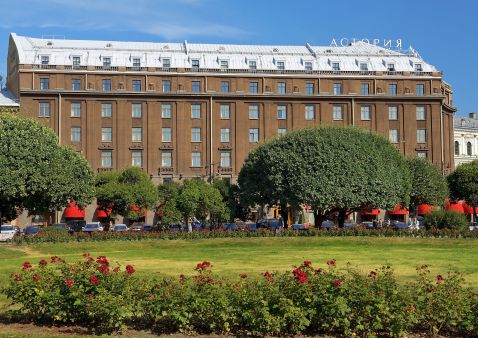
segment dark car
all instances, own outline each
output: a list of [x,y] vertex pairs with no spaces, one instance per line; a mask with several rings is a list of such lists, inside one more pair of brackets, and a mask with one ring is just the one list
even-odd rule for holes
[[234,231],[239,229],[237,225],[234,223],[224,223],[223,228],[226,231]]
[[310,229],[303,224],[292,224],[291,229],[292,230],[308,230]]
[[262,218],[264,219],[259,220],[256,223],[256,229],[266,229],[275,230],[279,227],[279,223],[277,219],[271,218],[273,219]]
[[82,231],[84,232],[88,232],[90,233],[95,232],[99,232],[103,231],[103,228],[99,222],[95,223],[87,223],[83,229]]
[[394,221],[393,222],[393,228],[397,230],[409,229],[409,228],[408,224],[404,222]]
[[37,235],[40,231],[40,226],[34,225],[30,226],[25,227],[23,232],[25,236],[33,236]]
[[171,231],[179,231],[183,230],[183,228],[182,224],[171,224],[168,226],[168,230]]
[[154,230],[154,226],[152,225],[146,224],[144,225],[142,230],[145,231],[152,231]]
[[82,220],[71,220],[66,222],[68,231],[71,233],[77,232],[81,232],[82,230],[86,225],[86,221]]
[[328,229],[337,227],[335,223],[329,220],[328,220],[321,222],[321,228],[323,228]]

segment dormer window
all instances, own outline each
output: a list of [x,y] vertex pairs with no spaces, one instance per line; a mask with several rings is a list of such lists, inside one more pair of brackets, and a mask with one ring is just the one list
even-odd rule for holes
[[368,64],[366,63],[360,63],[360,71],[368,71]]
[[387,71],[392,72],[396,71],[395,70],[395,64],[393,63],[388,63],[387,66]]
[[332,65],[332,69],[335,71],[340,71],[340,63],[338,62],[333,62]]
[[193,59],[192,61],[191,59],[191,64],[193,69],[198,70],[200,66],[200,64],[199,59]]
[[304,63],[305,70],[308,71],[312,71],[312,62],[308,61]]
[[104,68],[108,68],[111,67],[111,57],[104,57],[103,60],[103,66]]
[[72,59],[72,64],[74,68],[79,67],[81,63],[81,57],[79,56],[73,56]]
[[248,65],[249,65],[249,69],[252,70],[256,70],[257,68],[257,64],[256,60],[249,60]]
[[171,59],[167,58],[163,58],[162,60],[162,64],[163,68],[170,68],[171,66]]
[[49,65],[49,60],[50,62],[49,56],[45,55],[42,55],[41,58],[41,65]]
[[227,69],[229,68],[229,64],[228,60],[220,60],[220,68],[223,69]]
[[414,64],[415,68],[416,73],[417,72],[421,72],[423,71],[422,64],[418,63],[416,63]]
[[135,68],[140,68],[141,66],[141,59],[139,58],[133,58],[132,62],[132,66]]
[[285,62],[283,61],[277,61],[276,66],[277,64],[277,69],[280,70],[284,70],[285,68]]

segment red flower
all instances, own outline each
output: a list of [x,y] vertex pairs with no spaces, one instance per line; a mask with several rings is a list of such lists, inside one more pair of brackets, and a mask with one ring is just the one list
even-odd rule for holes
[[370,277],[375,278],[377,275],[376,271],[370,271],[369,276]]
[[208,284],[209,283],[213,283],[214,281],[214,279],[209,277],[207,279]]
[[109,274],[109,268],[107,264],[102,264],[104,265],[101,265],[98,269],[99,272],[104,274],[107,275]]
[[437,275],[436,279],[438,284],[439,283],[440,283],[444,281],[444,277],[441,275]]
[[302,269],[301,271],[300,267],[295,268],[292,272],[294,276],[299,282],[303,284],[304,283],[309,281],[307,274]]
[[240,277],[240,278],[244,279],[248,277],[248,275],[244,273],[239,275]]
[[310,267],[312,264],[313,263],[309,260],[305,260],[307,261],[304,261],[303,265],[306,267]]
[[196,266],[195,270],[199,270],[198,271],[209,269],[207,268],[212,267],[212,264],[208,261],[203,261],[202,263],[198,263]]
[[87,293],[87,298],[90,299],[92,299],[94,297],[93,294],[89,293],[88,295]]
[[120,269],[121,268],[117,267],[113,269],[113,272],[116,273],[120,271]]
[[51,263],[56,263],[58,259],[58,256],[51,256]]
[[15,281],[22,281],[23,279],[24,278],[20,275],[16,274],[15,274],[14,278],[15,276]]
[[127,265],[126,268],[126,273],[129,275],[131,275],[137,271],[133,268],[133,266],[131,265]]
[[35,281],[38,281],[42,278],[38,275],[34,275],[33,278]]
[[90,277],[89,280],[92,284],[99,284],[99,279],[95,276],[94,275]]
[[320,269],[316,269],[315,271],[314,269],[314,274],[317,275],[321,273],[323,271]]
[[98,264],[107,265],[109,265],[109,263],[108,259],[104,256],[99,256],[96,261]]
[[32,268],[32,265],[27,261],[23,263],[22,270],[26,270]]
[[342,284],[343,283],[339,280],[333,280],[332,283],[333,286],[337,288],[340,288]]
[[335,259],[327,261],[327,265],[332,266],[336,266],[336,260]]
[[69,287],[74,285],[74,281],[70,279],[66,281],[65,284],[65,285]]
[[272,282],[275,280],[272,277],[271,273],[268,271],[267,270],[264,274],[264,276],[268,282]]
[[39,261],[39,264],[45,266],[47,265],[47,261],[44,259],[43,259]]

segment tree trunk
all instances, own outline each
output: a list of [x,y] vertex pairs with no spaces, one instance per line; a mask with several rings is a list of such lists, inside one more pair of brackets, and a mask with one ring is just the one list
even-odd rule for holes
[[342,209],[339,211],[338,218],[338,223],[339,228],[343,228],[345,222],[346,216],[346,209]]
[[[476,221],[477,214],[476,213],[476,203],[473,203],[472,205],[473,211],[473,215],[472,226],[474,226]],[[0,223],[1,225],[1,221],[0,219]]]
[[325,218],[324,215],[317,210],[314,210],[314,217],[315,227],[320,229],[321,227],[321,225]]
[[280,207],[280,215],[282,216],[283,220],[284,228],[287,229],[288,227],[288,210],[286,206],[281,204]]

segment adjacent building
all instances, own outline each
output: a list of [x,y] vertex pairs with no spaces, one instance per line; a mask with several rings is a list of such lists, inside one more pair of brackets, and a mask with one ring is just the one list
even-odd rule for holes
[[18,113],[19,111],[19,104],[17,100],[11,92],[6,90],[0,90],[0,113]]
[[454,144],[455,166],[478,159],[478,120],[476,112],[471,112],[468,117],[464,117],[456,116],[454,122]]

